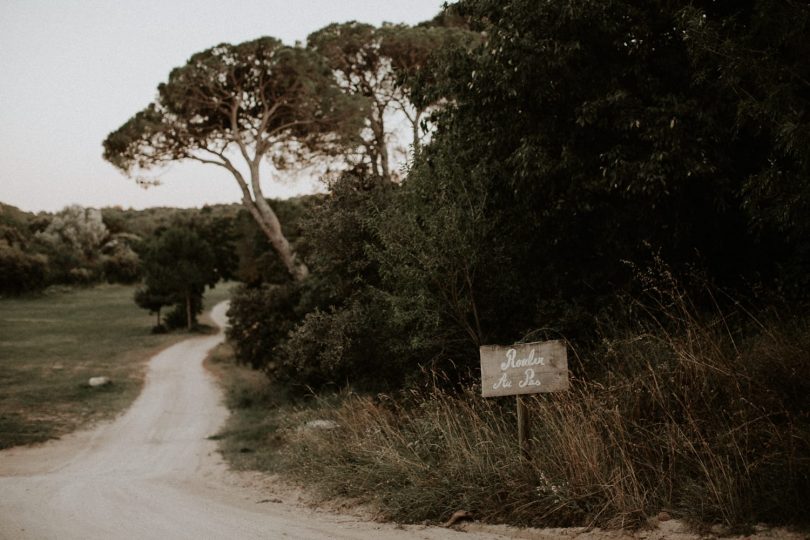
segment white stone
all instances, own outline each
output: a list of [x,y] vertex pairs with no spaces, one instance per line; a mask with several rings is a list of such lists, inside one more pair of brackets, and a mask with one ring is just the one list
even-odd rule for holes
[[324,429],[328,430],[335,429],[339,427],[337,423],[331,420],[324,420],[321,419],[317,420],[313,420],[308,422],[300,427],[303,429]]
[[91,377],[88,382],[89,386],[94,387],[104,386],[112,383],[111,382],[110,378],[105,376],[97,376],[95,377]]

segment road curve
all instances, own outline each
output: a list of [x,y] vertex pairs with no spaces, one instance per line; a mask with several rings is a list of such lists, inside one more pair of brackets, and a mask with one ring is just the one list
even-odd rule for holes
[[[143,391],[129,410],[115,421],[38,447],[16,448],[0,452],[0,539],[216,539],[289,538],[312,539],[484,538],[478,535],[438,528],[410,527],[364,522],[352,517],[316,512],[299,506],[262,502],[262,493],[228,480],[228,472],[209,437],[217,432],[228,415],[217,387],[202,365],[207,352],[224,339],[221,331],[217,335],[191,338],[166,349],[151,359]],[[211,318],[222,328],[225,324],[226,302],[214,307]]]

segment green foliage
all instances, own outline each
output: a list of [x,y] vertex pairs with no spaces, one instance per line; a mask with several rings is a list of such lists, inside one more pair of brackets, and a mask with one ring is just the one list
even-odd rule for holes
[[214,253],[210,245],[193,230],[181,227],[173,227],[164,231],[145,246],[143,257],[144,283],[146,290],[137,294],[135,299],[139,306],[154,312],[158,311],[166,298],[178,304],[182,317],[175,315],[170,321],[175,328],[180,321],[190,329],[196,322],[196,316],[201,312],[202,298],[206,286],[213,286],[219,278],[217,273]]
[[44,231],[37,233],[37,238],[42,242],[52,246],[60,246],[69,252],[76,260],[92,264],[98,257],[101,247],[109,234],[103,222],[101,211],[91,208],[85,208],[78,205],[72,205],[66,207],[54,216]]
[[336,80],[344,92],[366,102],[364,128],[360,133],[359,152],[347,155],[348,162],[357,170],[363,170],[374,176],[390,181],[398,176],[391,169],[391,155],[396,151],[403,151],[398,140],[396,125],[407,124],[411,132],[406,145],[418,150],[426,129],[426,118],[422,115],[436,102],[412,91],[416,80],[423,82],[436,73],[428,68],[437,51],[462,43],[469,43],[474,39],[471,33],[458,27],[451,28],[439,25],[410,26],[386,24],[378,28],[371,25],[353,21],[345,23],[332,23],[307,37],[307,47],[322,56],[336,75]]
[[[809,245],[804,234],[808,145],[804,145],[807,67],[803,61],[808,10],[794,3],[771,10],[755,0],[739,7],[713,2],[699,3],[563,0],[552,2],[468,0],[458,3],[440,19],[413,29],[352,23],[330,25],[308,37],[308,47],[324,56],[347,92],[368,97],[384,108],[399,98],[419,104],[442,102],[447,106],[432,116],[438,128],[431,142],[417,154],[401,186],[376,186],[383,165],[345,175],[310,212],[295,243],[315,273],[305,284],[286,287],[254,250],[243,273],[252,284],[277,283],[265,300],[281,307],[273,326],[258,345],[239,350],[242,360],[260,367],[277,358],[272,373],[303,384],[363,384],[366,357],[397,358],[398,367],[384,376],[393,387],[430,364],[460,376],[476,366],[478,345],[561,335],[585,347],[597,340],[596,322],[619,311],[617,298],[639,290],[632,268],[644,268],[660,257],[679,275],[696,270],[724,290],[747,292],[753,286],[790,297],[797,306],[806,301]],[[243,328],[265,328],[267,315],[259,305],[244,310]],[[375,163],[382,150],[370,146],[365,157]],[[462,33],[452,38],[443,22]],[[264,301],[248,294],[248,303]]]
[[228,313],[230,325],[227,331],[229,339],[233,342],[237,357],[241,362],[284,378],[289,374],[279,362],[274,353],[274,349],[294,327],[303,314],[296,310],[300,299],[299,292],[290,285],[263,284],[257,287],[244,287],[234,291]]
[[[250,458],[252,466],[286,474],[328,496],[360,498],[386,518],[404,522],[445,521],[456,508],[465,508],[483,522],[549,526],[643,527],[664,508],[677,519],[742,529],[760,523],[808,526],[804,504],[810,494],[810,428],[806,408],[810,330],[806,320],[787,322],[764,316],[754,319],[740,311],[698,316],[681,290],[652,291],[635,323],[602,328],[604,341],[586,353],[596,355],[611,371],[599,380],[574,379],[571,391],[527,397],[532,422],[530,460],[524,459],[516,444],[514,407],[510,401],[481,398],[479,385],[448,393],[441,378],[425,388],[368,396],[353,394],[327,395],[298,406],[236,407],[230,425],[241,429],[223,434],[230,459],[239,440],[256,452]],[[270,394],[271,381],[239,398],[248,404]],[[337,429],[321,430],[301,428],[314,419],[335,421]],[[745,341],[739,341],[735,329],[750,325]]]
[[[486,217],[487,196],[486,191],[487,179],[462,168],[455,150],[435,144],[429,146],[402,188],[398,190],[392,202],[373,223],[379,243],[371,252],[374,260],[378,263],[384,289],[391,305],[391,322],[397,329],[397,333],[408,336],[407,348],[399,353],[409,355],[413,364],[412,369],[418,370],[418,364],[433,361],[440,361],[442,368],[462,367],[458,360],[476,357],[477,347],[485,341],[481,324],[481,309],[489,309],[486,273],[488,264],[498,267],[502,279],[508,276],[508,264],[499,258],[499,249],[490,250],[488,238],[496,224]],[[499,306],[504,298],[494,303]]]
[[0,240],[0,295],[17,295],[42,289],[46,285],[47,267],[47,259],[42,255],[30,254],[23,251],[18,246],[8,245]]
[[[626,260],[644,266],[658,253],[680,273],[695,265],[725,287],[744,289],[755,279],[774,287],[775,279],[792,281],[794,291],[799,294],[807,263],[804,239],[789,239],[755,219],[746,200],[749,182],[769,165],[766,148],[775,145],[740,119],[740,98],[695,73],[697,58],[683,22],[686,11],[673,3],[591,2],[470,1],[457,6],[473,27],[486,32],[486,40],[471,54],[452,49],[444,57],[446,76],[421,91],[443,95],[453,106],[438,116],[439,132],[412,169],[403,188],[403,199],[392,206],[393,216],[381,220],[383,275],[390,275],[388,286],[411,319],[425,326],[411,335],[433,337],[441,348],[460,342],[459,335],[474,335],[476,310],[482,336],[486,342],[512,342],[539,328],[548,335],[561,332],[571,340],[592,337],[594,316],[614,305],[616,292],[633,290],[632,274]],[[460,278],[466,265],[474,279],[472,287]],[[800,32],[805,18],[796,16],[791,32]],[[711,13],[719,22],[743,16]],[[713,54],[710,59],[718,68],[726,60]],[[469,230],[452,223],[469,222]],[[472,362],[472,347],[465,354]]]
[[[398,339],[392,332],[388,302],[375,288],[379,283],[377,264],[367,255],[368,247],[376,241],[372,225],[379,210],[387,204],[396,188],[388,182],[348,172],[335,182],[329,196],[306,200],[306,212],[288,213],[287,222],[293,225],[291,234],[313,273],[304,283],[291,283],[287,280],[275,281],[271,265],[262,269],[258,282],[235,293],[231,306],[231,338],[235,340],[237,358],[242,362],[264,370],[274,379],[285,381],[299,388],[351,383],[359,387],[380,388],[404,379],[408,372],[401,360],[390,355],[391,343]],[[265,259],[254,257],[254,266],[260,268]],[[384,366],[380,366],[380,358],[389,357]],[[289,209],[302,208],[303,200]]]
[[[242,282],[252,285],[263,283],[285,284],[289,282],[289,273],[276,255],[269,240],[247,210],[242,209],[234,216],[231,226],[233,233],[233,275]],[[306,247],[300,244],[301,228],[304,217],[318,205],[319,195],[311,195],[282,200],[274,200],[270,201],[284,227],[284,233],[296,251],[306,258]]]
[[[131,239],[127,240],[125,235],[118,235],[118,238],[114,238],[105,245],[103,250],[104,256],[102,262],[104,275],[108,282],[115,283],[132,284],[139,280],[141,276],[140,259],[136,252],[130,245]],[[141,239],[137,238],[134,243],[139,244]]]
[[695,79],[705,85],[714,96],[725,96],[737,130],[756,137],[757,146],[752,145],[743,192],[745,206],[756,223],[763,227],[775,226],[787,234],[806,237],[810,195],[810,121],[807,117],[807,90],[810,85],[810,67],[806,60],[810,52],[807,36],[810,31],[810,8],[805,4],[794,2],[775,3],[758,0],[748,2],[742,7],[729,2],[701,2],[685,7],[678,14]]

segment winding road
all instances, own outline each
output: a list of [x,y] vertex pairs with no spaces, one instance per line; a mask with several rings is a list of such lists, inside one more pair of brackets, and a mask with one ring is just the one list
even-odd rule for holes
[[[191,338],[166,349],[151,359],[144,389],[128,411],[115,421],[38,447],[16,448],[0,452],[0,539],[204,539],[299,538],[303,539],[494,538],[439,528],[400,526],[362,521],[355,517],[319,512],[297,505],[268,501],[259,489],[235,481],[208,437],[216,433],[228,416],[218,388],[202,364],[207,352],[224,339],[222,331],[216,335]],[[222,329],[225,325],[226,303],[216,305],[211,316]]]

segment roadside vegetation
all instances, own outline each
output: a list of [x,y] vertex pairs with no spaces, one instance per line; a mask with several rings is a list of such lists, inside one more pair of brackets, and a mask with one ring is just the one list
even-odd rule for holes
[[[52,289],[39,296],[0,299],[0,448],[44,441],[113,417],[126,409],[139,393],[143,384],[146,363],[152,355],[169,345],[188,337],[185,333],[155,335],[151,331],[153,319],[132,302],[134,287],[123,285],[100,285],[93,288],[69,289]],[[228,286],[220,285],[208,293],[205,304],[208,308],[228,297]],[[89,386],[88,379],[96,376],[110,377],[112,384],[93,388]]]
[[483,399],[477,385],[458,387],[436,374],[421,387],[372,395],[348,391],[293,397],[281,386],[237,364],[230,346],[224,344],[208,361],[223,382],[232,416],[220,435],[222,452],[235,468],[268,471],[310,487],[323,498],[345,498],[372,505],[385,520],[444,523],[455,510],[465,509],[484,522],[541,526],[641,527],[663,511],[700,528],[719,523],[728,531],[744,532],[755,523],[807,525],[805,507],[810,469],[810,427],[806,405],[810,378],[810,325],[805,321],[777,321],[772,313],[756,318],[742,310],[710,317],[697,315],[683,298],[668,297],[675,302],[644,324],[606,328],[599,344],[587,350],[588,360],[602,365],[602,373],[582,373],[567,392],[530,398],[531,449],[527,460],[517,446],[514,398]]
[[[230,341],[236,361],[266,374],[267,385],[236,379],[229,399],[237,417],[222,434],[224,451],[244,466],[268,467],[316,488],[323,494],[356,497],[376,504],[384,516],[408,521],[443,520],[454,510],[468,509],[484,520],[539,525],[641,526],[662,511],[695,523],[744,528],[759,522],[808,526],[803,502],[810,499],[810,430],[808,376],[810,154],[807,146],[810,10],[799,3],[744,2],[514,1],[462,0],[422,26],[457,28],[472,35],[433,50],[414,78],[399,74],[412,102],[429,104],[430,139],[414,145],[401,181],[380,174],[375,153],[361,145],[346,153],[368,157],[329,179],[330,192],[284,222],[292,248],[309,271],[307,279],[293,279],[264,265],[236,290],[231,305]],[[516,449],[514,399],[480,399],[478,346],[564,338],[569,348],[572,390],[531,399],[533,458],[526,462]],[[377,38],[350,25],[335,25],[311,35],[306,46],[321,51],[340,82],[345,72],[369,73],[363,46],[390,56],[385,64],[396,70],[396,57]],[[333,420],[335,429],[306,427],[309,420]]]

